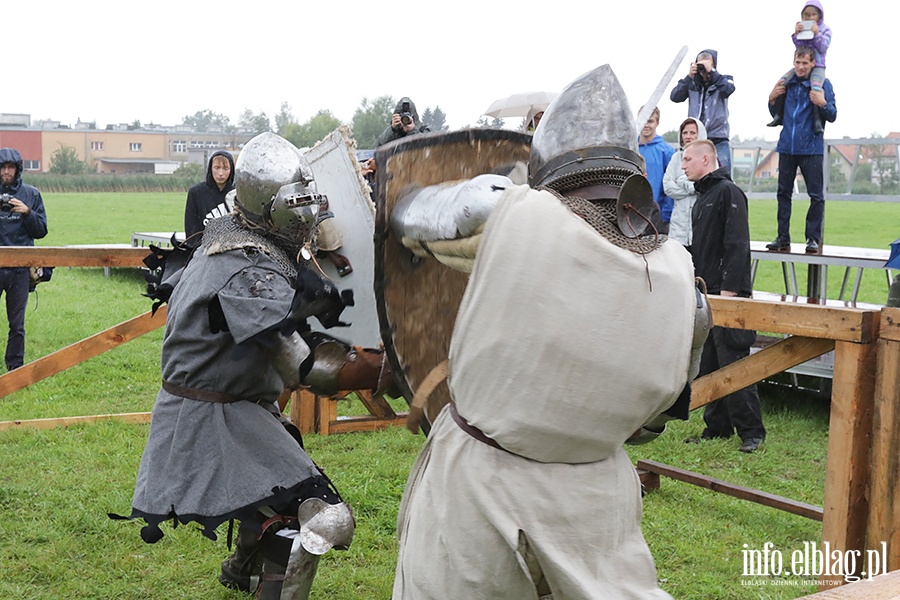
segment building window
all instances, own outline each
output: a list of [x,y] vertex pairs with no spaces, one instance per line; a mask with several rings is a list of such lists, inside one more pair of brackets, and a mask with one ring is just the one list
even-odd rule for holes
[[29,171],[40,171],[40,160],[23,160],[23,166],[24,170]]
[[771,172],[769,171],[762,171],[761,176],[763,178],[771,178],[772,176]]
[[91,150],[94,151],[100,151],[104,150],[104,142],[100,141],[92,141],[91,144]]
[[129,146],[129,150],[133,152],[141,152],[142,150],[142,143],[138,143],[132,142]]
[[172,141],[172,149],[173,153],[185,153],[187,150],[187,141]]
[[191,147],[194,148],[202,148],[203,146],[203,142],[198,140],[192,140],[191,143]]

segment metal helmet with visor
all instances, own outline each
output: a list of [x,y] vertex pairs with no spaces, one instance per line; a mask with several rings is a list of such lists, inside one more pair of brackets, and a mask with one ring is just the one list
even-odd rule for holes
[[302,245],[313,240],[316,224],[334,215],[328,209],[327,198],[318,192],[309,163],[296,147],[285,139],[271,132],[267,132],[256,136],[247,143],[239,155],[235,165],[236,206],[245,219],[251,224],[292,244]]

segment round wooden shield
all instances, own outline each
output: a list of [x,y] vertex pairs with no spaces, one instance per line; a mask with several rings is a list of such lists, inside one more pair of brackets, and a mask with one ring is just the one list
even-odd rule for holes
[[[520,132],[492,129],[472,129],[408,136],[376,149],[375,293],[382,339],[394,373],[394,378],[409,403],[425,377],[448,357],[451,337],[456,317],[469,275],[452,269],[431,258],[419,258],[403,247],[390,228],[390,216],[398,200],[412,190],[430,185],[473,178],[480,174],[508,172],[517,162],[528,162],[531,136]],[[434,390],[424,410],[430,422],[451,398],[445,381]]]

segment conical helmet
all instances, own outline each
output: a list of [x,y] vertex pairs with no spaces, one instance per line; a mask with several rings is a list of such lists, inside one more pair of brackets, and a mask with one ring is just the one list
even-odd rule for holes
[[242,149],[235,164],[235,184],[236,192],[235,205],[247,221],[262,228],[268,233],[299,245],[312,240],[315,226],[325,218],[332,216],[327,210],[327,198],[318,193],[309,163],[296,147],[285,139],[271,132],[265,132],[254,137]]
[[529,182],[532,187],[546,186],[560,193],[586,185],[609,185],[609,198],[615,198],[625,179],[631,175],[643,173],[642,160],[638,153],[636,129],[627,98],[619,82],[609,65],[603,65],[575,79],[557,96],[544,113],[540,127],[536,128],[532,142],[529,166]]

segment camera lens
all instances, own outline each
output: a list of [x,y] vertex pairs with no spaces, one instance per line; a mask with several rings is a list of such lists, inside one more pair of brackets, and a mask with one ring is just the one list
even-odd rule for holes
[[400,120],[403,125],[409,125],[411,122],[411,117],[406,115],[402,115]]

